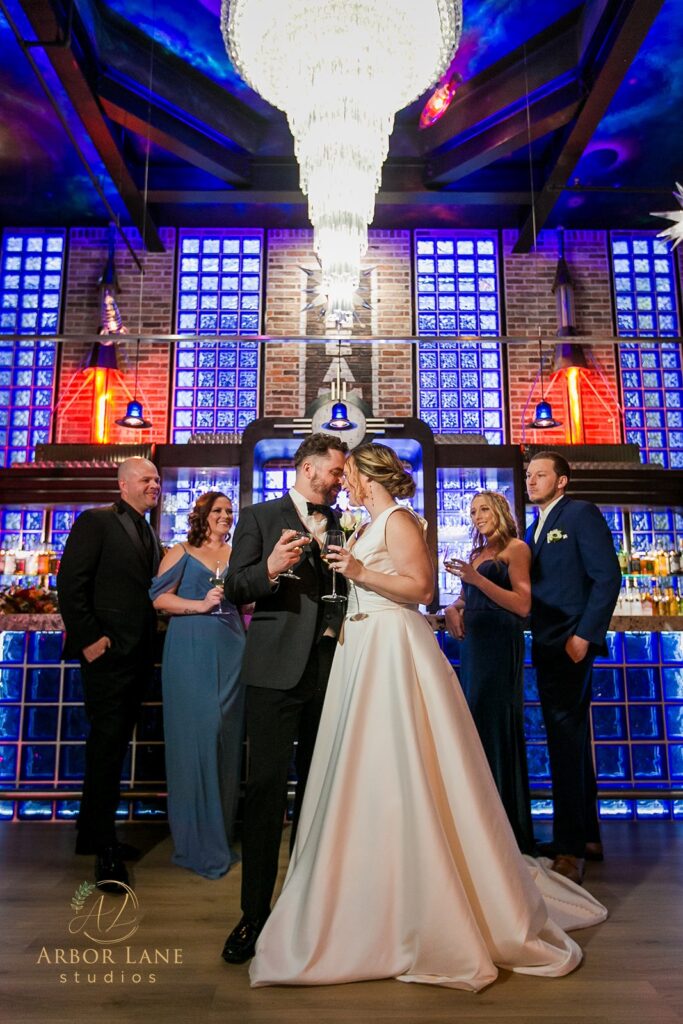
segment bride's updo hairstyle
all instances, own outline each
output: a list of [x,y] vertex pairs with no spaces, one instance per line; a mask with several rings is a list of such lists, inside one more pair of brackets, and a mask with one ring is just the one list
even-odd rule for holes
[[354,449],[350,454],[349,459],[358,471],[385,488],[391,496],[398,498],[409,498],[414,495],[416,488],[414,479],[404,468],[400,460],[392,449],[382,444],[366,443]]

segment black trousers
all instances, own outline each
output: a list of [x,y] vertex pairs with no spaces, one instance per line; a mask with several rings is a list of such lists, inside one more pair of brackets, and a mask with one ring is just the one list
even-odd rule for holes
[[242,844],[242,911],[249,918],[265,918],[269,912],[278,870],[279,851],[286,807],[288,770],[291,760],[294,741],[298,738],[296,759],[297,785],[290,849],[294,839],[337,639],[324,636],[312,649],[302,677],[293,689],[283,690],[248,686],[246,693],[246,728],[249,747],[249,765],[245,798]]
[[596,802],[597,788],[592,757],[590,730],[590,709],[592,682],[592,670],[595,653],[592,649],[584,660],[575,664],[563,649],[543,647],[534,643],[531,657],[536,668],[538,687],[547,736],[553,796],[553,844],[557,852],[583,856],[586,842],[600,842]]
[[109,650],[94,662],[81,661],[85,709],[90,725],[90,731],[86,743],[86,763],[82,797],[78,819],[79,836],[96,849],[111,845],[115,838],[115,817],[120,798],[120,783],[122,767],[138,715],[143,694],[152,674],[152,657],[146,650],[125,658],[120,658]]

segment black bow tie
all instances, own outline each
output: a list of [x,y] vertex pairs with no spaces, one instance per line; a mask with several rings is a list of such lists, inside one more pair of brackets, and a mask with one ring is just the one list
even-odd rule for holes
[[320,513],[327,518],[329,518],[331,514],[331,506],[324,504],[309,502],[307,504],[307,512],[309,516],[315,513]]

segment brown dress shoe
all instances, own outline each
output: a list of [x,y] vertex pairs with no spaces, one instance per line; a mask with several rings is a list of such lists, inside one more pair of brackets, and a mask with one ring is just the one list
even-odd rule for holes
[[601,862],[604,860],[604,854],[602,842],[587,842],[585,849],[585,859],[587,860]]
[[585,867],[585,859],[577,856],[566,854],[560,854],[555,857],[552,866],[552,870],[581,886],[583,880]]

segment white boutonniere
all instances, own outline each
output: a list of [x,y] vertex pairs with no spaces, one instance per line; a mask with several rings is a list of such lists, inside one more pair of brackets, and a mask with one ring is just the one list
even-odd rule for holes
[[567,534],[560,529],[555,529],[548,531],[546,538],[547,543],[553,543],[568,539]]
[[353,511],[346,509],[341,515],[339,521],[340,527],[344,533],[347,540],[357,531],[362,519],[362,513],[359,511]]

